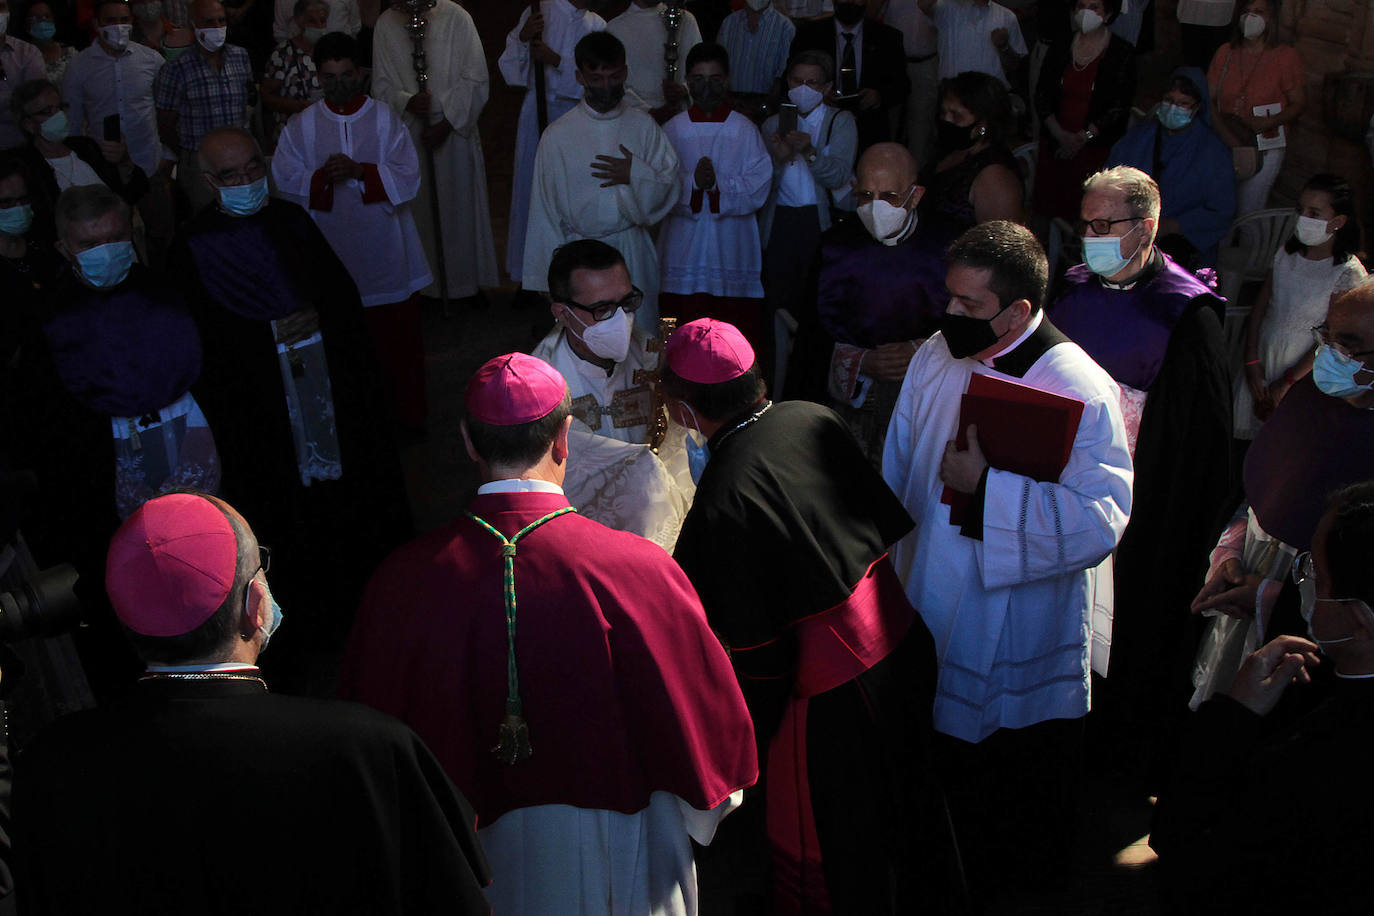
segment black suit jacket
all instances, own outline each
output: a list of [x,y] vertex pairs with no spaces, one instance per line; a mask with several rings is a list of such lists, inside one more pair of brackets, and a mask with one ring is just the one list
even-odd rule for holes
[[[910,92],[902,34],[897,29],[866,18],[862,28],[859,88],[875,89],[881,97],[881,106],[867,111],[855,111],[858,133],[858,146],[860,151],[875,143],[891,139],[888,120],[890,111],[904,104]],[[790,50],[791,57],[804,50],[818,50],[835,57],[836,85],[838,90],[838,72],[840,61],[836,56],[837,30],[834,19],[799,22]]]

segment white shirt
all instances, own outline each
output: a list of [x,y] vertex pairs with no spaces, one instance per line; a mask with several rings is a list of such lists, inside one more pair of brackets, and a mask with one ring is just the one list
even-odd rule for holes
[[[323,0],[329,6],[329,12],[325,27],[327,32],[341,32],[356,37],[361,28],[361,16],[357,0]],[[273,37],[279,43],[299,33],[294,20],[295,0],[276,0],[274,10]]]
[[149,176],[155,172],[161,157],[153,95],[153,83],[164,62],[162,55],[149,47],[131,41],[122,52],[111,54],[99,40],[80,52],[67,67],[61,88],[72,130],[98,140],[103,140],[103,122],[107,116],[118,114],[131,160]]
[[845,35],[853,35],[853,45],[855,60],[855,69],[854,84],[857,90],[862,73],[862,61],[863,21],[851,28],[841,25],[836,19],[835,24],[835,46],[834,55],[835,75],[834,86],[839,92],[842,82],[840,74],[846,42]]
[[[806,161],[800,153],[794,153],[784,167],[780,181],[777,202],[778,206],[801,207],[817,204],[815,181]],[[819,148],[819,132],[825,115],[826,105],[820,104],[808,115],[798,117],[798,129],[807,133],[811,138],[813,146]]]
[[1027,49],[1015,15],[1007,8],[995,2],[983,6],[972,0],[938,0],[932,19],[939,33],[940,79],[947,79],[965,71],[979,71],[995,76],[1009,86],[999,54],[991,39],[991,33],[998,28],[1007,29],[1009,46],[1019,55],[1027,55]]
[[55,159],[45,159],[46,163],[52,170],[60,190],[75,186],[81,186],[104,183],[90,166],[79,157],[72,153],[66,155]]
[[938,35],[933,20],[921,10],[916,0],[889,0],[883,21],[902,32],[905,55],[909,57],[926,57],[938,52]]

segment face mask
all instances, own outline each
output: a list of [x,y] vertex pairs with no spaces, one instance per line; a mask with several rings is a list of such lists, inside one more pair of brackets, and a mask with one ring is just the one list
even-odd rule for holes
[[279,627],[283,619],[282,609],[271,594],[269,586],[267,589],[267,597],[271,604],[272,617],[268,624],[260,628],[263,635],[262,645],[260,651],[265,650],[272,636]]
[[[1082,239],[1084,260],[1089,269],[1094,273],[1103,277],[1110,277],[1119,274],[1139,252],[1144,240],[1142,239],[1130,256],[1123,255],[1121,248],[1122,237],[1086,237]],[[1132,229],[1133,233],[1140,224]]]
[[798,111],[801,116],[807,116],[819,106],[823,100],[823,94],[808,85],[802,84],[789,90],[788,95],[790,101],[797,106]]
[[1244,38],[1249,39],[1257,38],[1265,32],[1266,26],[1266,21],[1264,17],[1255,13],[1246,13],[1240,17],[1241,32]]
[[1194,111],[1168,102],[1161,102],[1156,108],[1156,115],[1162,126],[1169,130],[1180,130],[1189,125],[1194,117]]
[[0,233],[15,236],[22,236],[29,230],[33,220],[33,209],[29,204],[25,204],[0,210]]
[[163,12],[163,8],[160,2],[131,5],[131,11],[134,17],[141,22],[148,22],[155,21],[162,18]]
[[907,237],[916,224],[917,216],[915,211],[906,209],[905,204],[914,192],[914,187],[901,206],[895,206],[884,200],[878,199],[861,205],[856,208],[858,218],[872,237],[886,246],[894,246]]
[[309,27],[304,29],[302,34],[306,41],[312,45],[316,44],[328,32],[327,28],[315,27]]
[[725,93],[723,86],[706,82],[708,83],[697,84],[691,87],[691,95],[694,103],[704,111],[709,113],[713,111],[724,101]]
[[1322,392],[1332,397],[1345,398],[1357,396],[1374,388],[1374,381],[1363,383],[1355,381],[1356,375],[1370,371],[1357,359],[1343,354],[1328,345],[1322,345],[1318,347],[1312,368],[1312,373],[1315,384]]
[[[684,402],[679,402],[681,407],[692,415],[692,430],[685,435],[684,444],[688,462],[689,472],[694,484],[698,485],[710,458],[709,446],[705,436],[701,432],[693,409]],[[702,438],[700,442],[696,441],[698,436]]]
[[1095,11],[1088,9],[1084,9],[1074,12],[1073,22],[1074,28],[1081,33],[1087,34],[1095,31],[1103,25],[1105,20]]
[[227,28],[223,27],[196,29],[195,33],[198,43],[207,51],[212,53],[218,50],[224,45],[227,35]]
[[970,126],[960,126],[939,118],[936,123],[937,143],[940,149],[952,152],[969,148],[982,137],[982,133],[976,131]]
[[176,59],[187,50],[190,46],[174,47],[175,48],[163,46],[161,50],[166,61],[170,62]]
[[1321,602],[1345,604],[1353,606],[1357,612],[1364,616],[1366,626],[1374,625],[1374,614],[1366,603],[1357,599],[1327,599],[1317,598],[1315,594],[1315,581],[1309,578],[1299,584],[1301,599],[1301,613],[1305,621],[1308,637],[1324,650],[1331,645],[1337,645],[1353,641],[1354,637],[1353,633],[1349,635],[1332,639],[1319,639],[1315,634],[1312,623],[1317,603]]
[[1327,221],[1315,218],[1300,216],[1297,221],[1295,235],[1302,244],[1309,247],[1321,245],[1330,240],[1333,236],[1332,232],[1327,231]]
[[941,319],[939,327],[951,355],[957,359],[965,358],[994,346],[1002,337],[992,327],[992,321],[1011,306],[1006,306],[990,319],[983,319],[946,313]]
[[584,98],[589,107],[600,113],[608,113],[617,107],[622,101],[625,91],[624,82],[617,85],[605,87],[584,87]]
[[843,0],[838,0],[834,4],[834,14],[836,21],[845,26],[854,26],[860,23],[864,16],[865,5],[863,3],[847,2]]
[[132,24],[111,24],[100,28],[99,33],[101,38],[105,43],[118,50],[122,50],[128,45],[132,30]]
[[361,89],[361,81],[355,78],[350,80],[337,79],[324,90],[324,98],[330,103],[337,106],[345,105],[358,95]]
[[268,197],[268,184],[266,175],[246,185],[218,188],[221,207],[230,214],[241,217],[250,216],[262,209]]
[[58,111],[41,124],[40,133],[46,139],[52,142],[57,142],[67,138],[69,131],[69,123],[65,111]]
[[48,21],[41,21],[33,24],[29,30],[31,37],[38,41],[46,42],[52,39],[56,32],[56,27],[54,22]]
[[119,241],[93,247],[77,253],[76,258],[81,277],[90,285],[97,288],[108,288],[118,285],[127,277],[134,259],[134,250],[131,241]]
[[746,4],[748,7],[756,12],[761,12],[769,7],[771,0],[746,0]]
[[563,313],[571,319],[584,326],[580,333],[575,331],[569,325],[569,330],[585,343],[595,356],[617,362],[623,361],[627,357],[631,336],[631,316],[620,309],[604,321],[596,321],[589,325],[584,324],[569,308]]

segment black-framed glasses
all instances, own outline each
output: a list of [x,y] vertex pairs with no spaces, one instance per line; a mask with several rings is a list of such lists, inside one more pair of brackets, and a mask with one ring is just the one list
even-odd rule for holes
[[1314,578],[1314,568],[1311,551],[1303,551],[1296,556],[1291,567],[1290,573],[1293,583],[1300,586],[1305,582]]
[[605,321],[612,317],[617,310],[623,310],[627,313],[632,313],[638,309],[642,303],[645,295],[643,291],[633,285],[629,294],[618,301],[602,301],[585,305],[570,299],[566,300],[566,304],[590,313],[595,321]]
[[254,571],[254,576],[259,571],[266,573],[270,571],[271,563],[271,549],[265,546],[259,545],[260,563],[258,569]]
[[1310,328],[1316,344],[1330,347],[1345,356],[1352,358],[1357,358],[1374,354],[1374,349],[1368,349],[1357,351],[1350,350],[1342,343],[1332,340],[1329,327],[1325,323]]
[[1111,227],[1117,224],[1125,222],[1138,222],[1145,217],[1134,216],[1125,218],[1111,220],[1107,219],[1079,220],[1076,224],[1076,229],[1079,236],[1085,236],[1090,227],[1096,236],[1107,236],[1111,234]]

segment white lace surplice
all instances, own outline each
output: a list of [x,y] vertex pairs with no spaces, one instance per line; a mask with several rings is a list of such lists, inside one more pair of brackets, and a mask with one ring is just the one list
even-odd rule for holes
[[190,392],[161,409],[139,417],[111,417],[116,466],[115,481],[115,502],[120,518],[126,518],[147,500],[171,489],[193,487],[212,494],[218,493],[221,477],[221,466],[215,442],[204,416]]
[[[317,331],[295,344],[279,343],[277,348],[297,462],[302,484],[308,486],[315,480],[333,480],[342,477],[341,455],[335,423],[335,413],[328,368],[321,334]],[[273,334],[277,336],[277,322],[273,321]]]

